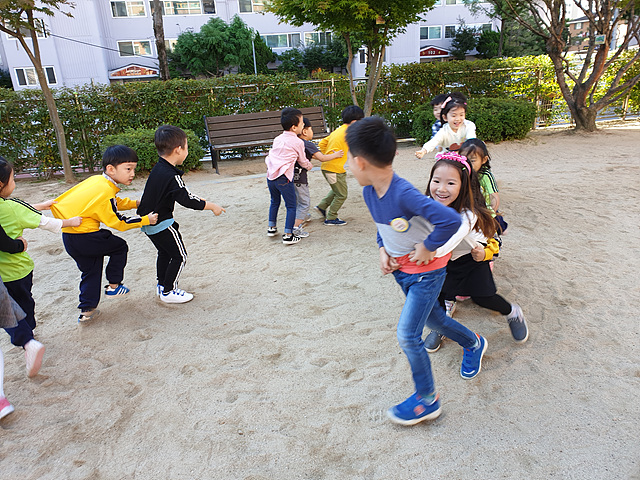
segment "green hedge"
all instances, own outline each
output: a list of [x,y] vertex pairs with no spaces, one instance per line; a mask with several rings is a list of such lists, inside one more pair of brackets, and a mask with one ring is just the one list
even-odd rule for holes
[[[533,126],[536,116],[536,106],[527,100],[495,98],[478,98],[469,100],[466,118],[476,124],[476,136],[484,141],[497,143],[504,140],[524,138]],[[435,121],[432,106],[427,102],[414,110],[414,118],[412,134],[421,145],[431,138],[431,126]]]
[[[115,145],[125,145],[136,151],[139,161],[135,171],[150,171],[157,162],[158,158],[158,154],[154,142],[155,129],[128,129],[120,134],[110,135],[106,136],[100,145],[102,153],[108,147]],[[199,144],[199,137],[192,131],[187,129],[186,131],[189,150],[189,154],[180,168],[186,170],[200,168],[200,161],[204,155],[205,151]]]

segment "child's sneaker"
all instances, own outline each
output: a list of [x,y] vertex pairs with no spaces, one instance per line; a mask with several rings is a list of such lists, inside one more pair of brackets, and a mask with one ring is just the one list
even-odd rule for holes
[[10,403],[5,397],[0,397],[0,419],[4,418],[6,416],[14,411],[14,408]]
[[163,293],[164,289],[164,287],[162,285],[158,284],[156,288],[156,293],[158,297]]
[[34,339],[32,339],[24,345],[26,365],[27,376],[30,377],[37,375],[41,367],[44,353],[45,349],[44,345]]
[[129,288],[121,284],[118,285],[118,286],[114,288],[109,285],[105,285],[105,295],[110,297],[117,296],[122,296],[126,295],[130,292]]
[[463,301],[467,300],[471,298],[470,296],[457,296],[455,297],[456,301]]
[[448,317],[452,317],[455,311],[456,307],[456,301],[444,300],[446,314]]
[[301,237],[294,234],[284,234],[282,237],[282,241],[284,245],[289,245],[297,243],[301,240]]
[[78,318],[78,323],[84,323],[89,321],[95,318],[100,314],[100,310],[96,309],[92,310],[93,311],[83,313],[81,312]]
[[480,372],[481,368],[482,357],[486,351],[488,344],[485,338],[477,334],[476,335],[480,344],[474,348],[464,349],[463,358],[461,369],[461,376],[465,379],[472,379]]
[[434,353],[438,351],[441,346],[442,341],[445,337],[436,331],[432,330],[426,337],[424,342],[425,348],[428,353]]
[[194,296],[186,291],[177,288],[165,293],[164,290],[160,296],[161,301],[165,303],[176,304],[186,303],[192,300]]
[[512,335],[516,343],[523,343],[527,341],[529,334],[528,327],[522,311],[519,305],[515,304],[512,304],[512,310],[510,314],[507,318]]
[[435,400],[428,405],[421,396],[415,393],[403,402],[387,410],[388,417],[394,422],[399,424],[408,426],[413,425],[425,420],[429,420],[437,418],[441,413],[441,408],[439,400],[439,395],[436,395]]
[[309,233],[302,229],[302,226],[298,226],[300,227],[294,227],[293,231],[293,235],[303,238],[307,238],[309,235]]
[[315,208],[326,220],[326,210],[321,208],[318,206],[316,206]]
[[338,218],[335,219],[331,220],[325,220],[324,223],[325,226],[340,226],[345,225],[348,223]]
[[272,237],[276,235],[277,233],[277,228],[275,227],[268,227],[267,231],[267,235],[270,237]]

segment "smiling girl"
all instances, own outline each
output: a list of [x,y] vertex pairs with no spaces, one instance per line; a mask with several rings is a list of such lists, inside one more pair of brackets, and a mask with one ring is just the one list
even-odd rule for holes
[[443,126],[434,137],[424,144],[421,150],[415,152],[416,158],[422,158],[425,154],[435,150],[441,151],[446,150],[450,150],[454,151],[459,149],[461,144],[470,138],[476,138],[476,127],[474,123],[466,119],[467,104],[462,98],[452,93],[443,103],[442,109],[440,115]]

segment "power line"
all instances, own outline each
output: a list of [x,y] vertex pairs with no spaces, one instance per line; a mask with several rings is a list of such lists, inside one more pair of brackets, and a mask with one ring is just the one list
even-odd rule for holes
[[[47,32],[48,36],[54,37],[73,42],[78,43],[92,47],[97,48],[103,49],[109,51],[116,52],[120,54],[120,50],[112,48],[94,44],[71,38],[62,36]],[[141,55],[134,53],[126,57],[138,57],[143,58],[149,60],[158,60],[158,58],[149,56]]]

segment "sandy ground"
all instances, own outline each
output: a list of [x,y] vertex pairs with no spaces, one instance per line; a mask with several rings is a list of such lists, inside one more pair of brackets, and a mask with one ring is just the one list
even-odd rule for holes
[[[58,236],[39,230],[25,232],[35,264],[36,335],[48,348],[40,375],[27,379],[22,351],[0,337],[6,365],[5,392],[17,410],[0,422],[0,478],[5,479],[399,479],[412,478],[640,479],[640,365],[639,288],[640,128],[637,124],[584,136],[563,132],[534,132],[526,140],[489,145],[509,231],[494,271],[500,294],[522,306],[532,331],[528,343],[515,345],[504,318],[466,302],[460,304],[455,317],[488,338],[489,346],[480,376],[467,382],[458,375],[463,350],[449,340],[431,359],[444,412],[438,420],[404,428],[388,422],[384,410],[413,392],[408,364],[396,341],[395,328],[404,297],[392,277],[379,271],[374,227],[354,178],[349,178],[350,196],[341,212],[346,227],[324,227],[316,214],[308,229],[312,235],[293,247],[266,236],[268,197],[262,160],[222,163],[220,177],[208,167],[184,177],[191,190],[228,208],[222,218],[177,207],[176,213],[190,256],[179,286],[196,295],[192,303],[168,307],[155,298],[155,249],[141,231],[124,232],[131,251],[124,281],[132,290],[128,297],[101,301],[102,316],[89,325],[76,325],[79,273]],[[432,159],[414,160],[414,146],[402,144],[396,163],[397,172],[424,190]],[[33,203],[53,197],[67,188],[60,182],[19,182],[15,195]],[[309,174],[313,202],[317,203],[329,189],[318,170]],[[138,199],[144,184],[142,177],[123,193]]]

